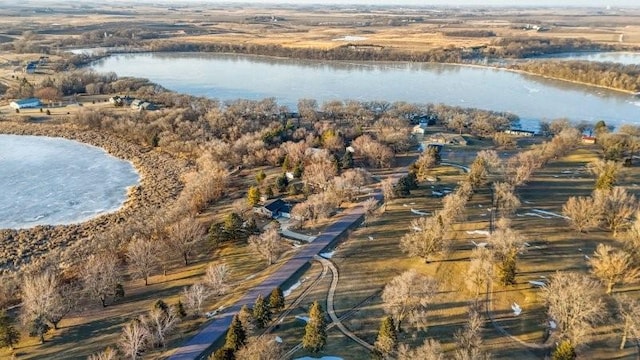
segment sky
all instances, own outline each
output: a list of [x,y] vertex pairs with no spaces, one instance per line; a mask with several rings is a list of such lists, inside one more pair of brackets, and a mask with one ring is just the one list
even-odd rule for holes
[[640,0],[224,0],[222,1],[205,1],[210,3],[221,2],[273,4],[280,3],[307,4],[349,4],[382,5],[407,5],[416,6],[418,5],[427,6],[433,5],[440,6],[473,5],[478,6],[579,6],[600,7],[604,8],[608,6],[615,7],[640,7]]

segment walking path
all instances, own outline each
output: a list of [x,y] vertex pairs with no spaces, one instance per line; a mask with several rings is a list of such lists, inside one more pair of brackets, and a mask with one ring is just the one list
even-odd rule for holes
[[344,325],[335,313],[334,300],[335,293],[339,277],[338,271],[334,263],[327,259],[321,257],[317,257],[319,261],[329,268],[332,273],[332,280],[327,297],[327,311],[332,321],[342,333],[371,352],[375,349],[372,345],[360,338],[344,326]]
[[[280,287],[300,270],[317,255],[329,247],[355,223],[363,217],[364,211],[362,205],[346,210],[320,235],[312,242],[304,247],[270,276],[261,283],[251,289],[239,300],[210,322],[194,336],[177,348],[173,355],[167,359],[172,360],[198,360],[206,357],[210,347],[224,336],[235,314],[245,305],[252,305],[259,294],[266,296],[276,287]],[[374,196],[379,200],[383,197],[377,192]]]

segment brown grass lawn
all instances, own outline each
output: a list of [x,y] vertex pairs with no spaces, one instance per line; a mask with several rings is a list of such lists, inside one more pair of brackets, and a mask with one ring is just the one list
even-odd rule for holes
[[[431,184],[422,184],[421,188],[407,198],[392,200],[384,214],[352,233],[348,240],[339,245],[333,259],[340,271],[340,280],[336,294],[336,309],[339,315],[358,305],[361,301],[380,290],[393,277],[410,268],[415,268],[438,279],[441,286],[431,308],[431,319],[428,329],[414,337],[407,332],[400,334],[400,341],[414,346],[422,342],[425,337],[432,337],[442,342],[445,349],[453,349],[453,334],[465,321],[467,306],[472,296],[465,287],[464,280],[473,239],[482,240],[483,235],[469,235],[466,230],[488,230],[487,206],[490,202],[489,192],[484,190],[475,195],[468,204],[466,221],[455,225],[452,251],[443,259],[426,264],[418,259],[410,259],[402,254],[398,246],[399,239],[408,229],[410,221],[417,216],[410,212],[411,208],[427,212],[441,207],[440,200],[429,197]],[[524,234],[531,247],[519,257],[517,284],[509,287],[495,286],[493,314],[499,325],[522,340],[534,343],[543,342],[546,317],[537,289],[531,286],[528,281],[543,280],[559,270],[589,271],[584,254],[591,254],[599,242],[612,242],[610,233],[601,230],[579,235],[570,229],[562,218],[543,219],[526,214],[536,209],[560,213],[562,205],[569,196],[588,195],[593,187],[593,179],[584,170],[584,165],[596,157],[595,148],[581,148],[537,172],[530,183],[517,190],[523,203],[513,220],[513,226]],[[582,349],[582,354],[594,359],[630,359],[635,357],[632,346],[618,352],[619,338],[616,322],[610,320],[598,327],[587,348]],[[374,342],[383,313],[380,296],[376,296],[372,301],[366,304],[350,319],[344,322],[348,328],[370,343]],[[486,349],[497,358],[539,359],[544,353],[529,350],[502,336],[488,324],[483,334]],[[367,351],[333,330],[323,354],[338,356],[348,359],[369,359]],[[444,167],[436,170],[441,182],[438,186],[453,188],[461,176],[456,169]],[[286,339],[293,337],[295,341],[284,340],[287,344],[296,343],[302,335],[303,324],[294,323],[276,333]],[[634,180],[638,178],[638,168],[629,168],[620,184],[635,189]],[[308,302],[326,297],[328,280],[308,297]],[[516,318],[510,309],[514,301],[522,307],[523,313]],[[638,286],[627,286],[617,290],[638,294]]]

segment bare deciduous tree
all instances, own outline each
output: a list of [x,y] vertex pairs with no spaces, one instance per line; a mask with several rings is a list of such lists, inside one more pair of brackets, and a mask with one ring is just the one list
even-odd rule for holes
[[504,217],[511,215],[515,212],[518,207],[520,207],[521,203],[515,192],[514,186],[508,183],[504,182],[497,182],[493,184],[494,194],[494,199],[495,205],[500,214]]
[[515,284],[515,280],[517,269],[517,260],[518,254],[524,251],[524,237],[517,231],[513,230],[510,226],[510,219],[502,218],[497,221],[497,229],[489,236],[488,240],[495,254],[495,258],[498,262],[499,276],[503,285],[511,285]]
[[426,328],[426,314],[427,308],[431,300],[437,291],[437,284],[435,280],[419,273],[412,269],[405,272],[391,280],[385,287],[382,294],[383,306],[385,312],[391,316],[394,320],[397,332],[400,330],[402,322],[407,319],[415,326],[420,329]]
[[450,242],[446,237],[447,229],[449,225],[447,220],[444,219],[438,211],[433,216],[423,217],[412,221],[411,230],[401,238],[400,243],[401,250],[411,256],[418,256],[428,261],[432,256],[440,254],[447,250]]
[[456,344],[456,349],[454,355],[454,360],[481,360],[490,359],[489,355],[481,351],[482,340],[481,333],[484,322],[478,309],[471,307],[468,312],[468,319],[463,329],[455,332],[454,337]]
[[443,208],[441,212],[444,218],[450,219],[450,221],[459,220],[463,218],[465,212],[465,208],[468,200],[468,194],[465,193],[467,189],[460,187],[460,191],[456,190],[456,191],[445,196],[442,201],[443,203]]
[[267,260],[268,265],[272,265],[279,256],[283,253],[285,249],[281,241],[281,237],[276,228],[270,228],[261,235],[251,236],[248,241],[249,246],[252,251],[258,254],[266,260]]
[[39,317],[43,318],[53,325],[54,329],[58,329],[58,325],[64,316],[69,313],[75,304],[74,297],[69,286],[63,284],[58,274],[51,269],[46,269],[40,273],[28,275],[24,278],[21,289],[22,307],[21,309],[23,320],[27,322]]
[[634,213],[638,208],[636,198],[633,194],[629,193],[622,187],[615,187],[610,190],[596,190],[593,195],[595,207],[600,211],[600,217],[605,225],[616,235],[618,231],[626,224]]
[[239,349],[235,355],[237,359],[256,360],[280,360],[284,354],[283,347],[270,337],[264,336],[259,336],[250,340],[246,345]]
[[424,181],[430,178],[430,170],[437,165],[437,151],[435,148],[431,147],[422,152],[419,157],[413,165],[418,181]]
[[601,190],[608,190],[612,189],[615,185],[617,179],[622,169],[622,164],[618,162],[609,160],[607,161],[600,159],[598,159],[588,164],[587,168],[596,178],[596,183],[595,188]]
[[562,212],[570,226],[579,232],[583,232],[598,225],[599,219],[599,211],[595,205],[592,197],[570,197],[564,205],[563,204]]
[[106,349],[98,353],[93,354],[88,357],[88,360],[116,360],[118,359],[118,355],[116,350],[111,347],[107,347]]
[[185,267],[188,263],[189,259],[197,247],[203,239],[204,233],[204,229],[195,218],[189,217],[178,221],[171,226],[169,236],[164,238],[164,245],[167,251],[172,252],[175,256],[179,256],[183,259]]
[[364,212],[364,217],[363,224],[366,225],[373,216],[376,209],[377,209],[378,205],[378,200],[372,197],[364,201],[362,204]]
[[119,342],[118,344],[122,352],[128,359],[135,360],[141,357],[141,353],[146,349],[150,335],[144,323],[144,317],[132,320],[123,327]]
[[471,259],[465,280],[468,289],[474,294],[474,298],[477,304],[481,291],[486,290],[490,283],[493,275],[493,257],[491,251],[485,247],[476,247],[472,252]]
[[401,344],[398,349],[397,354],[397,360],[414,360],[418,359],[423,360],[444,360],[445,358],[443,350],[441,345],[438,341],[431,339],[425,339],[422,345],[414,349],[410,349],[406,344]]
[[356,154],[363,157],[366,163],[374,167],[382,168],[390,166],[393,161],[395,155],[391,149],[375,140],[368,135],[361,135],[352,142],[352,146],[355,150]]
[[107,306],[106,299],[115,294],[116,288],[120,281],[120,272],[118,267],[119,261],[116,255],[110,252],[103,252],[99,254],[91,255],[84,264],[82,273],[81,274],[84,285],[84,289],[92,296],[99,299],[103,307]]
[[311,162],[305,166],[303,176],[303,181],[311,186],[315,189],[322,191],[324,191],[330,186],[330,181],[337,173],[337,169],[329,154],[324,152],[311,157]]
[[620,345],[621,350],[624,348],[629,337],[633,338],[636,342],[637,347],[640,343],[640,301],[632,298],[627,295],[616,295],[614,296],[617,306],[616,316],[622,323],[622,337]]
[[384,198],[384,210],[386,210],[386,207],[391,200],[395,197],[394,184],[394,179],[392,178],[386,178],[380,183],[382,193]]
[[617,284],[624,284],[636,281],[640,278],[640,269],[634,266],[630,255],[620,250],[616,250],[609,246],[604,244],[599,244],[593,256],[589,261],[594,275],[603,282],[606,288],[606,293],[611,294],[613,287]]
[[624,246],[625,250],[631,255],[636,263],[640,263],[640,212],[636,212],[634,220],[631,225],[629,229],[623,234],[622,239]]
[[229,276],[231,272],[226,264],[222,263],[223,264],[210,264],[207,268],[203,279],[204,283],[208,286],[214,296],[219,296],[225,294],[227,291],[229,286],[228,282]]
[[200,283],[196,283],[188,287],[185,287],[182,292],[182,297],[184,301],[185,306],[195,315],[199,315],[202,310],[202,305],[205,300],[210,296],[210,292],[204,285]]
[[542,297],[546,305],[549,318],[556,323],[559,338],[568,340],[574,347],[586,340],[585,336],[590,333],[594,325],[604,317],[604,306],[599,291],[598,283],[585,275],[571,272],[557,272],[551,279],[550,283],[542,289]]
[[164,309],[160,307],[153,307],[144,319],[144,325],[146,326],[149,336],[149,342],[156,346],[160,346],[164,348],[166,344],[166,336],[173,330],[180,320],[180,316],[173,307],[168,307]]
[[159,268],[159,260],[158,256],[159,248],[156,242],[151,240],[145,239],[138,237],[134,237],[129,244],[127,248],[127,252],[126,256],[134,278],[143,279],[145,283],[145,286],[148,285],[148,278]]

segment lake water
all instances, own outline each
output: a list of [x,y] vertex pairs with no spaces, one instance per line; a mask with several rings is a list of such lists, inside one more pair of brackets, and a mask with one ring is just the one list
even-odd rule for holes
[[618,92],[516,73],[498,69],[444,64],[331,62],[278,59],[252,56],[203,53],[145,53],[112,55],[93,64],[92,68],[101,72],[114,72],[121,76],[144,77],[174,91],[224,100],[243,98],[257,100],[273,96],[281,104],[294,109],[300,98],[312,98],[322,102],[335,99],[403,101],[414,103],[443,103],[449,105],[513,112],[521,117],[523,128],[535,128],[540,120],[548,120],[565,117],[577,121],[583,120],[590,121],[604,120],[609,124],[640,123],[640,98]]
[[118,159],[108,154],[102,149],[77,142],[59,138],[30,136],[6,135],[0,134],[0,197],[0,228],[27,228],[39,225],[56,225],[82,222],[99,215],[119,209],[127,198],[127,188],[139,183],[139,175],[130,162]]

